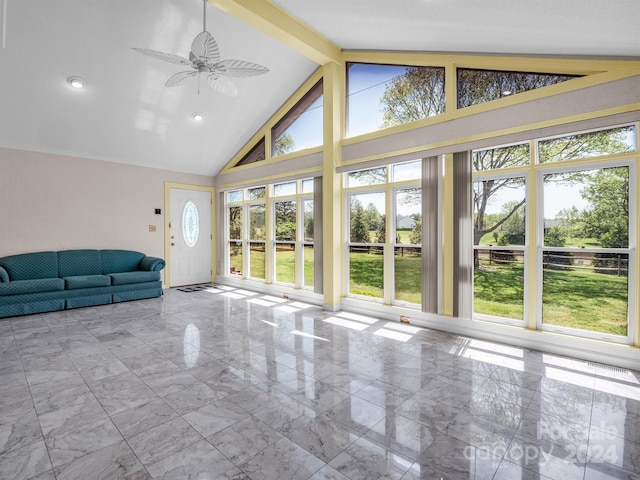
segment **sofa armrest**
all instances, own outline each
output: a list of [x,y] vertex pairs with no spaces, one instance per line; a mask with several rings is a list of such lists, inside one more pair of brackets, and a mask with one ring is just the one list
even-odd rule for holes
[[4,268],[0,266],[0,283],[9,282],[10,280],[8,273]]
[[165,262],[162,258],[152,257],[147,256],[141,260],[139,265],[139,269],[145,271],[158,271],[162,270],[165,266]]

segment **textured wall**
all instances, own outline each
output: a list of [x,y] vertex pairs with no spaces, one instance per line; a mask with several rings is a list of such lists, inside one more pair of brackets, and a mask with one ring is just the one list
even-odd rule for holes
[[[58,250],[78,248],[117,248],[137,250],[153,256],[164,257],[164,181],[213,187],[214,178],[116,163],[0,148],[0,256],[46,250]],[[154,208],[162,208],[162,215],[155,215]],[[148,232],[151,224],[156,225],[156,232]]]

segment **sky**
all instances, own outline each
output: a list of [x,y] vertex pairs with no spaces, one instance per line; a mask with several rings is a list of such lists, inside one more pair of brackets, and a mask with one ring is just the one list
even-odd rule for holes
[[[386,87],[390,81],[406,72],[406,67],[394,65],[352,64],[349,70],[349,81],[347,95],[348,114],[347,138],[379,130],[383,122],[383,116],[380,100],[384,93]],[[321,145],[323,140],[323,99],[321,96],[288,130],[294,139],[297,150]],[[544,188],[544,218],[554,219],[560,210],[575,207],[579,210],[587,208],[588,204],[582,197],[580,193],[582,186],[556,183],[548,183]],[[492,197],[487,213],[499,213],[506,202],[522,200],[523,193],[515,189],[504,189]],[[398,205],[398,214],[409,215],[415,211],[415,207]],[[420,170],[408,172],[408,178],[416,178],[420,175]],[[381,213],[384,209],[384,204],[376,205]],[[633,138],[633,131],[628,134]],[[630,138],[628,143],[633,143]]]

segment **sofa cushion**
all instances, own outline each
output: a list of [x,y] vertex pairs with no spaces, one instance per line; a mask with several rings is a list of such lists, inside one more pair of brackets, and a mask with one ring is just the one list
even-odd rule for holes
[[140,262],[145,256],[145,254],[139,252],[123,250],[101,250],[102,271],[100,273],[104,274],[128,272],[137,271]]
[[3,267],[0,267],[0,282],[9,282],[10,280],[8,273]]
[[136,283],[140,283],[160,280],[160,272],[154,271],[136,271],[132,272],[115,273],[109,274],[112,280],[112,285],[120,285]]
[[8,274],[11,281],[29,280],[33,279],[54,278],[58,278],[58,261],[57,252],[41,252],[15,255],[4,257],[0,259],[0,266],[4,268]]
[[43,279],[21,280],[12,281],[7,283],[0,283],[0,296],[27,294],[42,292],[59,291],[64,290],[65,283],[63,279],[55,278],[45,278]]
[[100,251],[96,250],[87,250],[70,250],[58,252],[58,261],[59,277],[66,277],[83,276],[94,275],[100,275],[102,272]]
[[158,271],[162,270],[165,266],[165,261],[160,258],[145,256],[140,262],[139,267],[140,270],[151,271]]
[[65,282],[65,287],[67,290],[84,288],[97,287],[109,286],[111,283],[111,277],[104,275],[83,275],[79,276],[71,276],[63,277]]

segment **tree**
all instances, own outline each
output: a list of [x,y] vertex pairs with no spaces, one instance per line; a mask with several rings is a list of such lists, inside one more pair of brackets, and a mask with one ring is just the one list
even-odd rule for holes
[[379,221],[376,229],[375,240],[376,243],[386,243],[386,215],[382,215],[380,221]]
[[296,230],[297,226],[296,217],[296,204],[292,201],[275,202],[276,230],[276,235],[275,239],[278,241],[296,241]]
[[350,228],[350,241],[354,243],[369,243],[369,230],[368,226],[365,222],[364,215],[364,211],[360,202],[357,199],[352,201],[351,209]]
[[[501,217],[494,222],[488,222],[486,211],[492,197],[496,195],[501,189],[512,189],[521,188],[524,184],[524,179],[520,177],[495,179],[476,182],[473,193],[474,217],[474,245],[479,245],[481,237],[498,229],[518,212],[522,212],[522,220],[524,221],[524,210],[525,198],[518,202],[511,202],[505,205],[508,209],[503,209]],[[529,163],[529,144],[517,145],[474,152],[472,158],[474,171],[494,170],[523,165]]]
[[240,206],[233,206],[229,208],[229,239],[234,240],[242,240],[242,212],[243,208]]
[[444,68],[420,67],[407,67],[406,73],[393,79],[387,87],[380,101],[383,108],[383,123],[382,128],[403,124],[412,121],[444,113],[445,109]]
[[590,206],[581,215],[585,236],[597,238],[603,248],[627,248],[629,244],[629,169],[624,167],[608,168],[599,170],[592,176],[591,180],[581,193],[582,197],[589,202]]
[[502,207],[502,212],[505,216],[510,213],[509,217],[502,223],[502,227],[501,229],[509,244],[524,244],[525,236],[525,207],[521,202],[513,201],[504,204]]
[[304,218],[304,241],[313,241],[314,237],[314,220],[313,213],[305,211]]
[[544,236],[544,245],[551,247],[565,247],[566,237],[562,228],[558,226],[555,226],[548,229]]
[[413,223],[411,233],[409,237],[409,243],[416,245],[420,245],[422,242],[422,219],[421,214],[412,214]]
[[510,72],[468,69],[458,69],[458,107],[462,108],[481,103],[501,98],[507,95],[511,95],[559,83],[574,78],[574,76],[545,74]]
[[364,217],[364,220],[370,231],[377,230],[380,228],[380,223],[384,224],[384,216],[380,214],[376,206],[371,201],[367,206],[363,213]]
[[295,149],[295,142],[293,138],[290,134],[285,132],[276,139],[274,143],[274,156],[283,155],[292,151]]
[[[380,101],[384,114],[384,127],[417,120],[444,111],[444,94],[438,70],[419,67],[408,67],[406,73],[390,81]],[[512,94],[557,83],[570,78],[564,76],[505,72],[488,72],[480,77],[472,70],[467,70],[465,75],[475,75],[473,80],[461,78],[459,84],[459,95],[458,102],[460,106],[471,105],[497,98],[495,92],[504,92],[506,87]],[[623,128],[568,136],[540,143],[540,161],[560,161],[569,159],[628,151],[629,147],[624,140],[627,130]],[[525,204],[525,199],[512,205],[512,209],[494,224],[486,221],[486,209],[490,200],[500,189],[521,187],[523,183],[522,177],[479,181],[479,188],[474,189],[474,244],[478,245],[484,235],[498,229]],[[473,167],[475,171],[496,170],[509,167],[529,164],[530,158],[529,143],[473,152]]]

